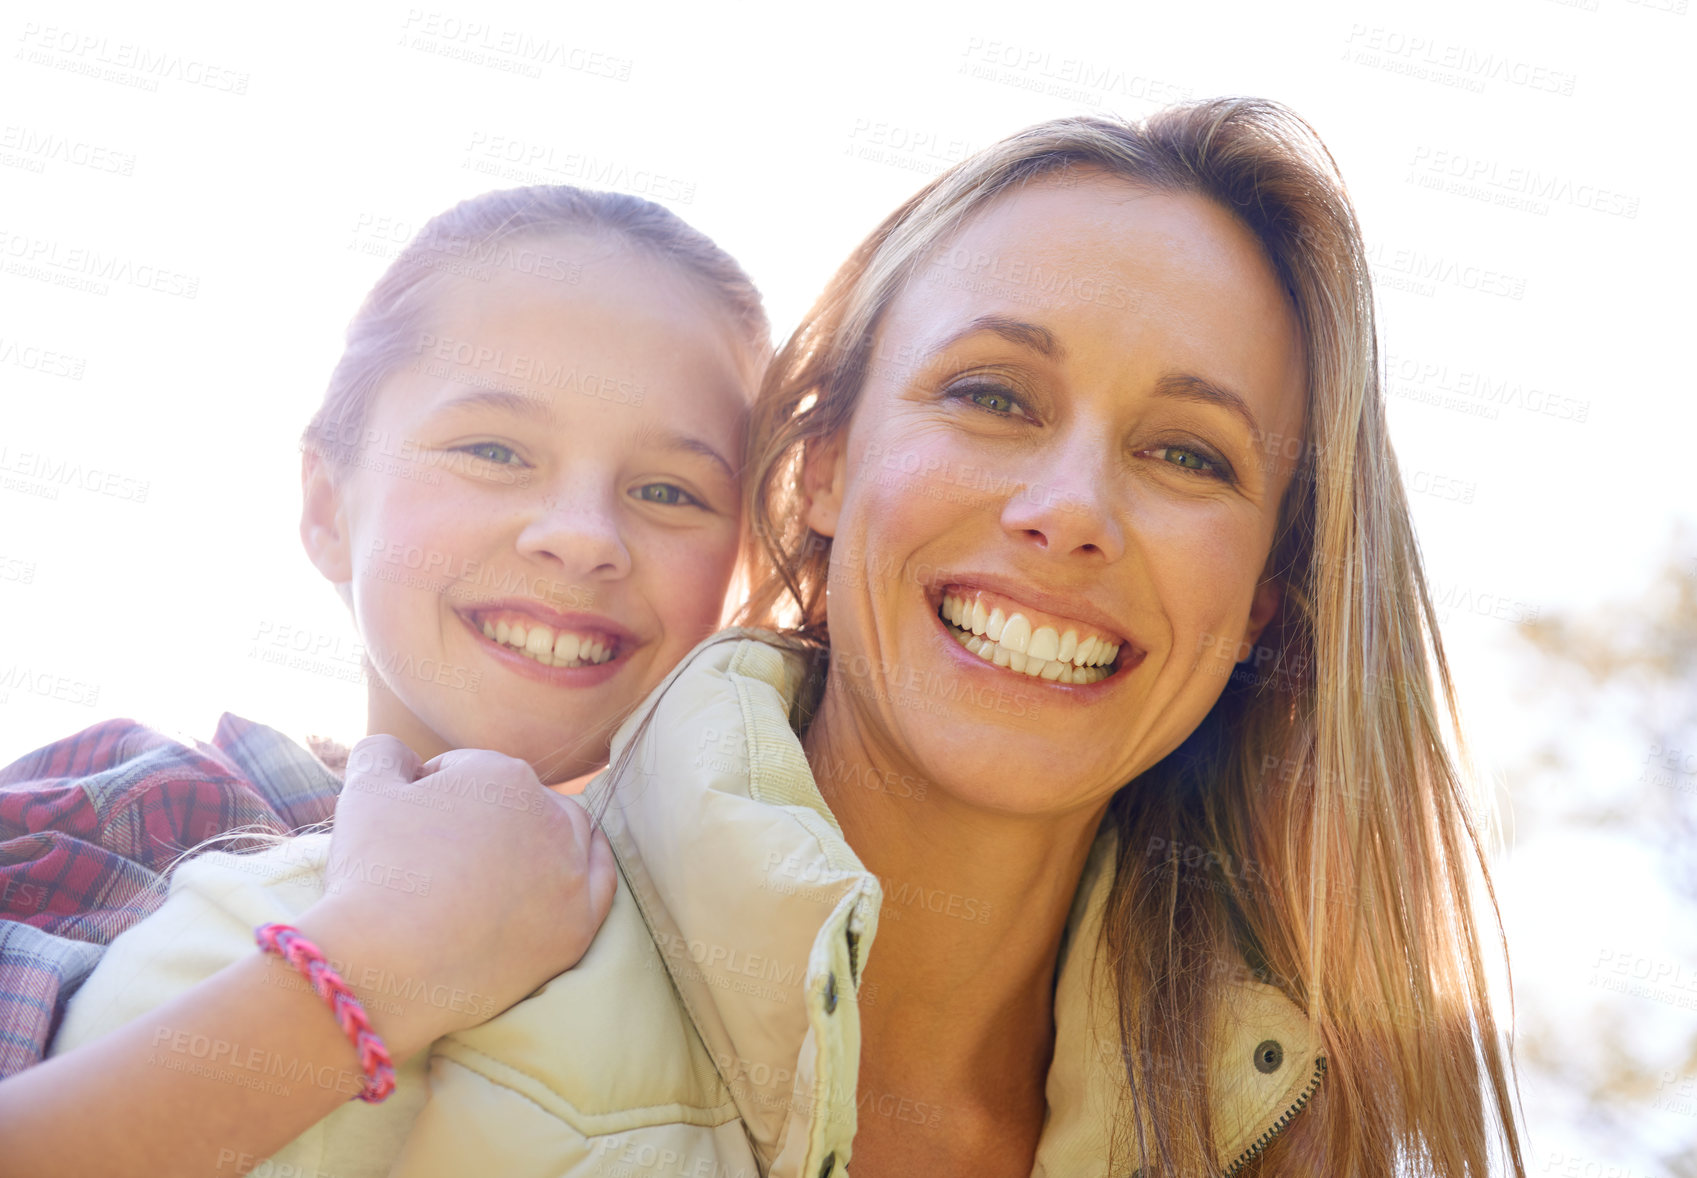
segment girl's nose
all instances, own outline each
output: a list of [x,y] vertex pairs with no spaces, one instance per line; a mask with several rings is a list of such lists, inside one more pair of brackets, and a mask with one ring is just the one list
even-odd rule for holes
[[616,494],[610,489],[601,492],[577,487],[541,496],[517,541],[522,554],[557,563],[564,575],[592,579],[617,579],[630,574],[630,556],[621,532]]

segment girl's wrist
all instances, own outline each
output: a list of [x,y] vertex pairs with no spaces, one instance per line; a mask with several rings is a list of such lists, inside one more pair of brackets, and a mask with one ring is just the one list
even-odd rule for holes
[[319,946],[326,959],[361,1002],[374,1030],[382,1036],[397,1064],[444,1035],[477,1021],[463,1018],[452,999],[454,991],[433,980],[419,956],[386,947],[381,922],[346,910],[331,898],[314,905],[293,922],[299,932]]
[[318,998],[322,999],[358,1055],[363,1078],[357,1098],[365,1102],[380,1103],[395,1090],[395,1070],[388,1046],[373,1027],[362,1002],[314,942],[292,925],[269,921],[255,930],[256,942],[261,949],[286,961],[305,979]]

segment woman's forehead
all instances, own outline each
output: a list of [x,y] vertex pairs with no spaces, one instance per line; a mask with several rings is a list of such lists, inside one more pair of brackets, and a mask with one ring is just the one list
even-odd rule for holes
[[1300,416],[1305,382],[1300,328],[1288,295],[1253,231],[1214,202],[1195,193],[1159,191],[1098,172],[1047,177],[1001,194],[929,250],[883,316],[878,336],[883,355],[916,364],[959,343],[979,323],[996,320],[1004,337],[1023,335],[1029,349],[1098,365],[1146,362],[1164,370],[1176,365],[1223,384],[1253,387],[1268,405],[1293,398]]

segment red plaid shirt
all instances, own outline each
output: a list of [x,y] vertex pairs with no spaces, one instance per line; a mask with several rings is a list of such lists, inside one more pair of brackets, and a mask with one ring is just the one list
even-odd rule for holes
[[0,1079],[43,1059],[70,997],[97,964],[106,944],[163,903],[169,871],[179,858],[211,837],[240,828],[285,834],[331,817],[341,784],[339,775],[307,750],[270,728],[225,713],[210,744],[187,745],[130,720],[110,720],[31,753],[0,770]]

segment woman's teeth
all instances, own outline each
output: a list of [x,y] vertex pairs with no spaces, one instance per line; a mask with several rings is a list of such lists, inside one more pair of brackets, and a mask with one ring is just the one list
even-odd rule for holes
[[487,618],[480,626],[484,636],[502,644],[546,666],[568,668],[600,664],[610,660],[616,652],[614,644],[601,638],[560,631],[539,623],[513,623],[503,620],[491,623]]
[[938,613],[949,624],[952,635],[970,652],[995,665],[1025,675],[1065,684],[1092,684],[1110,675],[1121,646],[1106,637],[1087,629],[1081,638],[1079,627],[1058,628],[1043,624],[1035,629],[1024,613],[1005,614],[999,606],[987,610],[980,599],[945,593]]

